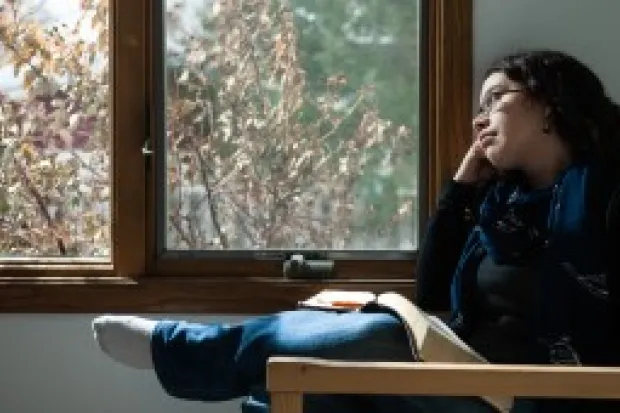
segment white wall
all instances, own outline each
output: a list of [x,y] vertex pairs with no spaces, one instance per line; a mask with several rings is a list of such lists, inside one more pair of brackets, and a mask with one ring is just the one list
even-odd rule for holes
[[618,44],[620,37],[620,1],[613,0],[474,0],[474,15],[475,25],[474,36],[475,88],[477,101],[477,90],[481,82],[481,75],[488,64],[497,57],[523,47],[532,47],[555,48],[568,52],[588,64],[603,80],[611,96],[620,102],[620,48]]
[[[238,402],[216,405],[176,400],[164,394],[152,373],[131,370],[113,362],[100,352],[93,341],[90,326],[91,315],[38,315],[0,315],[0,413],[134,413],[138,412],[159,413],[210,413],[231,413],[237,411]],[[611,95],[620,101],[620,60],[617,43],[620,38],[620,0],[475,0],[475,67],[477,75],[497,55],[523,46],[552,47],[569,51],[590,64],[606,83]],[[481,79],[476,75],[476,85]]]
[[[240,411],[238,401],[221,404],[209,404],[178,400],[166,395],[157,381],[152,371],[136,370],[114,362],[100,351],[93,339],[90,322],[94,316],[89,314],[77,315],[42,314],[38,315],[14,314],[0,315],[0,413],[171,413],[228,413]],[[207,317],[182,317],[189,320],[209,321]],[[234,321],[235,317],[218,317],[223,321]]]

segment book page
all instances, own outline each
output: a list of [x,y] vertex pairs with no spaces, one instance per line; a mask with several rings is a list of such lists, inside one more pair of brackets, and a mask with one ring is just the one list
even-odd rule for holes
[[[433,328],[437,331],[456,344],[462,348],[474,354],[479,354],[473,349],[466,343],[445,323],[439,318],[433,315],[427,314],[428,319]],[[479,357],[483,357],[479,355]]]
[[299,302],[297,306],[304,308],[310,308],[347,311],[359,309],[369,302],[374,300],[376,296],[374,293],[366,291],[327,290],[323,290],[317,294],[305,300]]

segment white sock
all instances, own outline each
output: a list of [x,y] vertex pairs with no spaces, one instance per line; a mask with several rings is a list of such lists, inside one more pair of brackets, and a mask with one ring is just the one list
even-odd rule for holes
[[92,327],[95,339],[99,345],[101,349],[113,359],[126,365],[140,369],[148,369],[153,368],[150,345],[151,335],[157,321],[135,316],[126,316],[104,315],[95,318],[92,323]]

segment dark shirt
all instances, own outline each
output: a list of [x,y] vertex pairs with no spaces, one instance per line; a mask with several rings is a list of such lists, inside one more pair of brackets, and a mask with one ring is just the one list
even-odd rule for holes
[[508,265],[498,265],[488,256],[482,260],[478,269],[477,280],[478,287],[477,306],[478,318],[468,338],[470,345],[491,362],[506,363],[528,363],[533,361],[528,350],[535,344],[532,326],[532,316],[537,304],[537,292],[536,271],[530,268]]

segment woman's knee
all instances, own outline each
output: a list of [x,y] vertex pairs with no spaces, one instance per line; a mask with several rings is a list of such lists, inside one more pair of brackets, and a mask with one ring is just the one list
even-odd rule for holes
[[311,311],[282,313],[277,327],[272,332],[279,348],[277,352],[294,355],[304,355],[320,357],[346,359],[406,360],[412,357],[405,329],[397,318],[390,314],[384,313],[362,313],[358,312],[342,313]]

